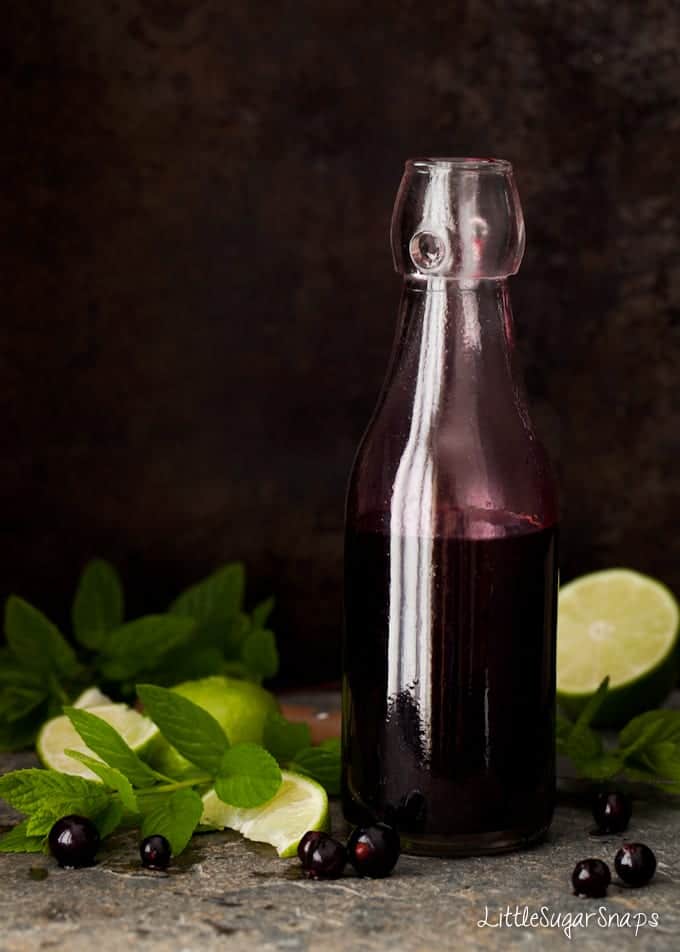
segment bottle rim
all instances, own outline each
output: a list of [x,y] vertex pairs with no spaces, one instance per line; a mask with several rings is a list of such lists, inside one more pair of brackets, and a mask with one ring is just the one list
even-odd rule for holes
[[425,171],[435,167],[443,167],[454,168],[458,171],[506,173],[512,172],[512,166],[509,161],[494,157],[415,157],[407,160],[405,164],[407,168],[411,168],[417,171]]

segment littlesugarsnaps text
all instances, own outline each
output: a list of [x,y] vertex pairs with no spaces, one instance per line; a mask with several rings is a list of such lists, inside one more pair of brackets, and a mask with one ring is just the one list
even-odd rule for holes
[[571,939],[578,930],[593,928],[618,928],[632,930],[636,936],[644,929],[656,929],[659,925],[659,915],[655,912],[611,912],[604,903],[593,910],[574,912],[557,911],[546,905],[533,909],[528,906],[500,907],[494,909],[484,906],[484,916],[477,921],[477,927],[494,929],[511,928],[551,929],[561,930],[567,938]]

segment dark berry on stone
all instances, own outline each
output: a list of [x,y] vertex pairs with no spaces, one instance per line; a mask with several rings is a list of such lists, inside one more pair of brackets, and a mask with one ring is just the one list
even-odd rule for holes
[[576,895],[592,898],[599,898],[605,896],[611,880],[611,874],[608,865],[601,860],[592,858],[583,860],[577,863],[572,874],[572,884]]
[[61,867],[74,868],[92,865],[100,843],[100,836],[96,826],[90,819],[77,815],[68,815],[55,822],[50,831],[48,838],[49,849]]
[[140,854],[142,865],[151,869],[166,869],[170,863],[172,855],[171,847],[169,842],[163,835],[155,834],[147,837],[140,843]]
[[605,833],[616,833],[623,832],[627,827],[632,814],[632,805],[630,797],[621,791],[599,792],[593,800],[592,809],[593,816],[600,832]]
[[347,861],[347,854],[345,846],[330,836],[322,834],[310,847],[303,862],[303,871],[308,878],[317,879],[334,879],[341,876]]
[[379,823],[371,826],[355,828],[349,838],[347,848],[349,860],[359,875],[375,878],[380,878],[388,876],[396,864],[400,853],[400,842],[399,835],[396,829],[383,823]]
[[317,843],[324,839],[330,838],[326,832],[312,830],[305,833],[298,844],[297,854],[303,866],[306,866],[313,850]]
[[643,843],[625,843],[617,853],[615,859],[615,869],[620,879],[629,886],[638,887],[646,885],[653,878],[656,868],[656,857],[652,850]]

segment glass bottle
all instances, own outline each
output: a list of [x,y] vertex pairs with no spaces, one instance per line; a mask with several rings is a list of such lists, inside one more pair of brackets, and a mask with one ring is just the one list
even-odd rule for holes
[[558,499],[546,455],[534,432],[515,365],[513,325],[506,279],[519,269],[524,247],[523,217],[510,163],[495,159],[427,158],[407,161],[393,214],[391,236],[395,267],[404,280],[396,340],[384,387],[353,464],[346,509],[344,674],[343,679],[343,806],[348,820],[383,819],[398,825],[404,847],[413,852],[450,855],[495,852],[521,847],[541,838],[550,824],[554,804],[555,760],[554,733]]

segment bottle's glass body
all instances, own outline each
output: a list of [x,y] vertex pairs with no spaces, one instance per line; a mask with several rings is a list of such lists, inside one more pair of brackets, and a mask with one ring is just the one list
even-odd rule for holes
[[357,822],[376,817],[398,824],[407,850],[436,854],[485,853],[520,847],[542,837],[550,823],[554,800],[555,635],[557,580],[557,505],[555,488],[544,450],[534,434],[514,364],[513,328],[506,277],[518,269],[525,241],[521,212],[509,165],[493,160],[429,160],[408,163],[395,209],[392,238],[396,264],[405,277],[397,337],[387,378],[376,410],[358,452],[350,480],[346,518],[343,713],[343,805],[348,819]]

